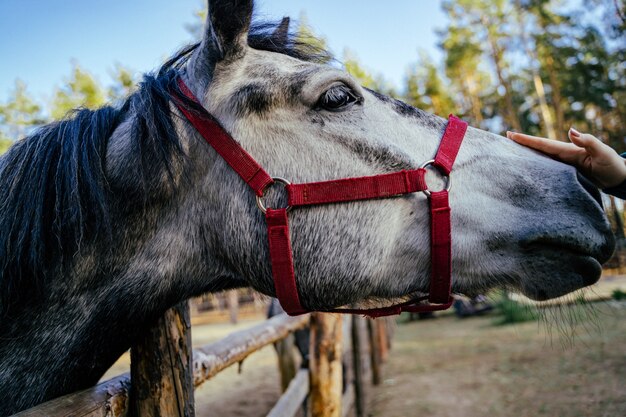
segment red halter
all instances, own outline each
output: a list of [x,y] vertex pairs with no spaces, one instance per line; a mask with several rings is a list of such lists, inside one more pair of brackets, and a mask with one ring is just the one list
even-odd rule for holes
[[[431,219],[431,275],[429,295],[388,307],[362,310],[358,309],[334,309],[325,311],[333,312],[363,314],[373,317],[399,314],[403,311],[414,312],[425,312],[448,309],[453,301],[451,294],[451,226],[448,193],[450,182],[449,176],[467,128],[467,123],[451,115],[434,160],[427,161],[418,169],[379,175],[300,184],[292,184],[281,178],[272,178],[219,124],[208,112],[189,111],[182,103],[182,98],[174,95],[174,103],[204,138],[233,169],[256,193],[258,206],[266,215],[272,271],[276,295],[285,311],[290,315],[297,315],[309,312],[301,305],[295,277],[287,214],[291,208],[306,206],[390,197],[422,191],[429,198]],[[277,182],[284,184],[288,197],[288,207],[279,209],[265,208],[262,201],[265,190]],[[430,192],[425,182],[425,168],[430,165],[438,169],[447,179],[446,190]],[[180,77],[177,83],[185,96],[202,107],[199,102]],[[423,304],[426,299],[430,304]]]

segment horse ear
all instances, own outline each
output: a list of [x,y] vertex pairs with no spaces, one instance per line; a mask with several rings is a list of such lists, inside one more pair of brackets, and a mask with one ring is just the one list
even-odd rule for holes
[[272,36],[276,43],[283,46],[288,43],[289,33],[290,17],[283,17],[280,23],[276,28]]
[[[232,56],[236,56],[244,49],[247,44],[248,31],[251,23],[253,6],[253,0],[208,0],[208,10],[203,43],[203,47],[216,49],[218,59],[223,59]],[[216,56],[212,52],[211,56]]]

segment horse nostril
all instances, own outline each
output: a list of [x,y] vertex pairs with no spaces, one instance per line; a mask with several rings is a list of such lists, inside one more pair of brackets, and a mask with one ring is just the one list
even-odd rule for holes
[[601,195],[599,189],[594,185],[579,172],[577,172],[577,178],[579,182],[588,193],[597,201],[599,205],[603,208],[603,205]]

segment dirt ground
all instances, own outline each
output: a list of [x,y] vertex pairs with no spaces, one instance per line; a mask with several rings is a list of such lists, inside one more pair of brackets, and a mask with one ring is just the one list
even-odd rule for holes
[[[626,302],[593,303],[593,307],[577,305],[566,307],[546,309],[542,320],[507,326],[492,326],[493,316],[460,320],[448,313],[433,320],[406,322],[406,317],[400,317],[389,359],[384,368],[383,384],[370,390],[368,413],[371,417],[413,417],[556,416],[560,417],[591,416],[626,416]],[[198,388],[195,394],[197,417],[260,417],[266,415],[280,396],[278,368],[273,346],[268,346],[246,359],[240,368],[232,366]],[[194,325],[192,330],[193,344],[198,346],[220,339],[233,331],[252,326],[264,317],[259,316],[234,326],[227,324]],[[102,380],[128,371],[128,358],[123,356]],[[606,284],[626,290],[626,278],[602,280]],[[600,295],[606,291],[602,288],[593,290]]]
[[[249,357],[239,366],[233,366],[225,370],[203,384],[195,391],[196,411],[196,417],[259,417],[266,416],[280,397],[281,393],[277,357],[273,345],[269,345]],[[202,326],[206,342],[198,344],[208,343],[213,336],[211,326]],[[203,335],[198,333],[193,337],[194,344],[200,342]],[[243,328],[251,326],[252,322],[237,325]],[[225,336],[219,336],[214,339],[219,339]],[[191,332],[196,332],[196,326]],[[225,329],[231,326],[224,325]]]
[[590,416],[626,416],[626,302],[598,304],[591,309],[586,306],[573,306],[547,312],[547,322],[534,322],[505,326],[493,326],[491,317],[460,319],[450,316],[419,322],[399,323],[394,342],[393,351],[384,369],[385,378],[382,386],[373,391],[370,414],[375,417],[434,416],[438,417],[533,416],[585,417]]

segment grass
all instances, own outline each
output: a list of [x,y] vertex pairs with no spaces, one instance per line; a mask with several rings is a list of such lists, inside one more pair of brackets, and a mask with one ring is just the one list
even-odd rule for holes
[[506,325],[520,323],[537,320],[539,316],[535,307],[531,305],[521,303],[510,298],[506,292],[503,292],[495,296],[495,311],[496,317],[493,322],[496,325]]
[[612,292],[612,298],[617,301],[626,300],[626,292],[623,291],[619,289],[617,289]]

